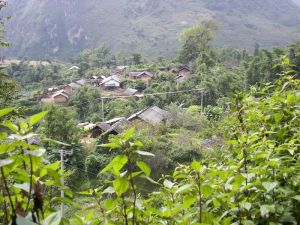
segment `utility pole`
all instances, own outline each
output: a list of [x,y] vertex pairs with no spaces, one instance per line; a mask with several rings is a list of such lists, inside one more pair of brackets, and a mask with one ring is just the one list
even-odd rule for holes
[[201,114],[203,114],[203,94],[204,96],[203,90],[201,90]]
[[102,122],[106,121],[105,120],[104,113],[104,99],[105,98],[101,97],[102,105],[101,110],[102,118]]
[[[64,150],[60,149],[62,150],[57,150],[56,153],[60,153],[61,166],[60,166],[62,171],[63,169],[64,171],[64,156],[68,155],[72,155],[73,154],[73,150]],[[64,187],[65,189],[64,182],[64,178],[65,177],[61,176],[61,198],[64,198]],[[61,217],[64,217],[64,205],[62,201],[61,202]]]

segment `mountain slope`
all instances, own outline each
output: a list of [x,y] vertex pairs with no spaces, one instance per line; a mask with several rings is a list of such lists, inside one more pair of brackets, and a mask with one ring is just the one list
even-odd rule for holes
[[91,48],[103,45],[110,47],[115,53],[122,50],[130,52],[140,52],[145,56],[174,56],[180,44],[178,34],[181,30],[207,18],[212,18],[218,20],[222,27],[217,36],[216,44],[225,44],[240,47],[253,48],[255,41],[266,47],[277,45],[283,45],[298,37],[297,25],[299,25],[299,10],[291,0],[175,0],[87,0],[83,1],[79,0],[8,0],[9,5],[5,11],[5,15],[13,15],[7,26],[10,41],[15,45],[4,53],[10,56],[31,57],[35,58],[44,57],[57,57],[64,58],[69,57],[85,48]]

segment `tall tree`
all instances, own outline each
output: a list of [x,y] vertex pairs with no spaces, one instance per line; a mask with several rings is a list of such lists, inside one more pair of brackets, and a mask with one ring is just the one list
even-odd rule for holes
[[212,52],[212,47],[210,44],[214,37],[214,32],[218,29],[218,25],[215,21],[211,20],[208,20],[194,26],[190,28],[184,29],[181,34],[181,38],[183,42],[183,46],[182,49],[179,54],[179,61],[183,63],[187,63],[196,60],[198,57],[200,60],[204,60],[206,61],[209,56]]

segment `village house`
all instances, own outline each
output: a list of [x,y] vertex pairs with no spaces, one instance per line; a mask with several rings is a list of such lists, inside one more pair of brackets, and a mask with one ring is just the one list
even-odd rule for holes
[[71,94],[73,91],[74,90],[80,87],[82,85],[80,85],[76,83],[72,82],[73,83],[67,84],[64,88],[65,92],[68,92],[66,93]]
[[74,71],[81,69],[77,66],[73,66],[68,69],[70,70],[74,70],[72,71],[76,70]]
[[134,96],[138,94],[138,90],[136,89],[131,88],[127,88],[123,93],[124,96]]
[[69,94],[63,90],[59,90],[61,91],[58,91],[50,97],[53,99],[53,103],[58,104],[66,104],[68,102],[69,98]]
[[144,109],[139,112],[134,114],[127,119],[128,121],[141,120],[146,122],[149,124],[154,126],[167,121],[167,112],[164,110],[163,110],[156,106],[152,106]]
[[105,78],[100,84],[101,87],[106,90],[112,90],[120,88],[121,83],[118,77],[116,76],[112,76]]
[[184,66],[182,67],[178,70],[177,76],[180,77],[181,76],[182,77],[186,77],[190,76],[191,72],[191,71],[188,67]]
[[127,121],[126,118],[122,117],[120,118],[115,118],[111,120],[99,123],[98,123],[91,129],[90,133],[90,137],[92,138],[96,138],[100,136],[100,135],[104,133],[116,135],[121,133],[122,131],[121,125],[122,126]]
[[140,80],[147,83],[148,82],[154,78],[154,74],[151,73],[146,71],[142,71],[144,72],[130,72],[129,75],[129,79],[132,80]]
[[119,75],[123,74],[125,70],[129,68],[129,66],[117,66],[115,70],[115,74],[118,75]]
[[86,80],[85,79],[81,79],[77,81],[74,83],[80,84],[78,85],[82,85],[81,86],[86,84]]

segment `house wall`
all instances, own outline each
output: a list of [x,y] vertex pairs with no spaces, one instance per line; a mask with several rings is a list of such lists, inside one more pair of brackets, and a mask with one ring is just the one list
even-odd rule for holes
[[64,96],[60,95],[57,96],[52,99],[54,99],[54,103],[59,104],[63,104],[67,103],[68,99]]
[[179,71],[178,76],[182,76],[186,77],[190,75],[190,71],[186,69],[182,69],[184,70]]
[[104,85],[103,83],[102,88],[107,89],[112,89],[119,88],[120,87],[120,83],[113,80],[109,80],[111,81],[107,81]]
[[142,81],[146,83],[150,81],[151,80],[153,79],[151,77],[146,75],[141,75],[143,76],[136,77],[130,76],[129,79],[132,80],[138,80]]
[[64,89],[68,94],[71,94],[72,92],[72,87],[68,86],[65,86]]

